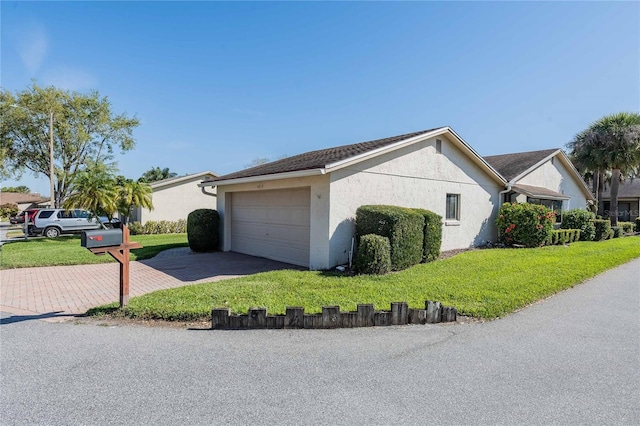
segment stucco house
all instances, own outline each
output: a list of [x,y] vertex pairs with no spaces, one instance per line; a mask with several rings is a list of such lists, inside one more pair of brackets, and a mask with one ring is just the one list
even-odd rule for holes
[[507,191],[504,196],[502,202],[525,202],[544,205],[557,212],[557,221],[561,223],[561,215],[563,211],[575,208],[586,208],[588,203],[593,202],[593,196],[566,154],[560,149],[551,149],[483,157],[487,162],[504,177],[507,182]]
[[[626,180],[620,184],[618,192],[618,221],[635,221],[636,218],[640,216],[640,179],[638,178],[631,180]],[[601,197],[603,201],[603,211],[599,213],[605,217],[609,216],[610,205],[611,201],[611,192],[610,185],[607,185],[607,187],[603,192]]]
[[[590,194],[570,185],[572,171],[579,177],[563,154],[542,157],[517,176],[515,188],[490,162],[477,154],[451,127],[441,127],[382,139],[308,152],[226,175],[201,183],[204,188],[214,187],[217,192],[217,207],[221,220],[221,249],[269,258],[315,269],[326,269],[348,262],[354,234],[354,220],[356,209],[364,204],[386,204],[429,209],[443,217],[442,250],[472,247],[498,238],[494,222],[500,205],[514,193],[544,187],[548,193],[574,206],[582,205]],[[538,190],[530,195],[542,195]]]
[[50,203],[50,199],[42,196],[36,193],[27,193],[1,192],[0,195],[0,205],[5,204],[13,204],[17,205],[19,212],[30,208],[47,207]]
[[197,185],[201,182],[214,179],[219,175],[210,171],[198,173],[166,179],[160,181],[152,182],[150,185],[153,191],[152,198],[153,206],[152,210],[146,209],[139,207],[134,210],[130,218],[130,222],[139,222],[143,224],[149,221],[176,221],[182,219],[187,219],[188,214],[194,210],[202,208],[212,208],[215,204],[215,192],[209,193]]

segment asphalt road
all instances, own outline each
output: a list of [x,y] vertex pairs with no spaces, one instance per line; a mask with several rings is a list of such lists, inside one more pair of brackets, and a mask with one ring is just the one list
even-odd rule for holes
[[215,331],[47,322],[32,320],[0,324],[1,357],[0,420],[1,425],[42,424],[296,424],[548,424],[639,425],[640,417],[640,259],[505,318],[486,323],[333,330]]

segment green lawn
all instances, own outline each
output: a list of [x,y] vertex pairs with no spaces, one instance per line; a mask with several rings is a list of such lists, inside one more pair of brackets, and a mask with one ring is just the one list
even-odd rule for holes
[[[116,261],[109,255],[95,255],[88,250],[80,246],[80,236],[65,236],[53,239],[43,238],[37,238],[21,241],[5,243],[0,251],[0,269],[15,268],[102,263]],[[171,248],[188,246],[186,234],[165,234],[161,235],[137,235],[131,236],[131,240],[142,244],[144,248],[131,250],[130,260],[139,260],[151,258],[161,251]]]
[[555,246],[533,249],[497,249],[469,251],[445,260],[419,265],[404,271],[383,276],[363,276],[349,277],[334,273],[311,271],[274,271],[236,279],[159,291],[131,299],[129,304],[122,312],[109,305],[92,310],[90,314],[99,315],[106,312],[137,318],[187,321],[209,319],[212,307],[230,307],[233,313],[246,313],[249,307],[266,307],[270,314],[284,314],[286,306],[304,306],[307,313],[321,312],[322,305],[339,305],[342,310],[356,310],[357,303],[373,303],[378,310],[389,310],[390,302],[407,301],[410,307],[424,308],[424,300],[435,300],[457,308],[460,314],[484,318],[499,317],[567,288],[571,287],[599,273],[640,256],[640,237],[628,237],[600,242],[580,242],[565,246]]

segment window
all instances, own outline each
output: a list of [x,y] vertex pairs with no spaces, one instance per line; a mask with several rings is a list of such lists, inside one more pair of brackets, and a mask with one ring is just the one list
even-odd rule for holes
[[528,203],[542,205],[554,211],[556,215],[556,223],[562,223],[562,207],[563,203],[562,200],[552,200],[546,199],[530,198],[530,196],[527,200]]
[[51,217],[55,211],[53,210],[42,210],[38,216],[38,218],[44,219],[47,218]]
[[63,218],[68,219],[73,218],[73,212],[71,211],[60,211],[59,213],[58,211],[57,217],[63,219]]
[[456,221],[460,220],[460,194],[446,194],[446,220]]
[[443,153],[442,152],[442,141],[440,139],[436,139],[436,152],[439,154]]

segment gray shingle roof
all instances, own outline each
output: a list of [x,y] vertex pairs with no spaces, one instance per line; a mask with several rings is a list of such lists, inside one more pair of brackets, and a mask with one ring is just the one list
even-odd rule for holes
[[508,154],[482,157],[508,181],[510,181],[537,163],[558,150],[558,148],[552,149]]
[[328,165],[343,160],[407,139],[442,128],[441,127],[431,129],[375,140],[308,152],[278,160],[243,170],[218,177],[213,181],[218,181],[291,172],[324,168]]
[[[633,180],[628,180],[620,184],[618,194],[618,198],[640,198],[640,178],[637,178]],[[602,198],[610,198],[610,184],[608,184],[606,189],[602,193]]]

